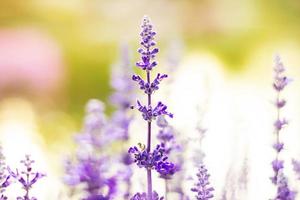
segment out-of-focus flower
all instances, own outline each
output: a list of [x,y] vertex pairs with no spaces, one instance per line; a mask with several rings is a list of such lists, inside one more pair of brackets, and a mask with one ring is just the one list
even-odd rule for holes
[[78,147],[78,152],[75,160],[67,159],[65,167],[66,173],[64,179],[65,183],[76,190],[76,186],[83,184],[84,186],[83,190],[87,193],[83,200],[94,199],[111,199],[116,194],[117,186],[117,178],[113,175],[109,174],[109,157],[105,156],[102,151],[114,140],[114,137],[106,134],[106,125],[107,121],[104,112],[104,107],[103,102],[93,99],[87,103],[86,110],[86,114],[84,126],[81,134],[77,135],[76,140]]
[[278,175],[277,188],[277,195],[275,199],[276,200],[295,200],[297,192],[291,190],[288,185],[287,179],[281,170]]
[[292,161],[293,169],[297,176],[297,179],[300,180],[300,161],[293,159]]
[[210,176],[207,172],[207,170],[204,165],[201,165],[198,170],[197,176],[198,180],[198,181],[195,185],[191,190],[196,193],[196,199],[199,200],[209,200],[209,199],[214,197],[215,196],[211,193],[214,191],[214,188],[210,186],[209,180],[209,176]]
[[2,29],[0,32],[0,91],[7,90],[15,90],[29,93],[30,94],[36,94],[43,98],[45,93],[50,94],[56,92],[61,87],[64,76],[63,62],[62,55],[58,46],[52,38],[43,33],[36,30],[22,29]]
[[[129,200],[148,200],[147,198],[147,194],[145,193],[137,193]],[[161,200],[165,199],[163,197],[159,197],[158,193],[155,191],[153,191],[152,200]]]

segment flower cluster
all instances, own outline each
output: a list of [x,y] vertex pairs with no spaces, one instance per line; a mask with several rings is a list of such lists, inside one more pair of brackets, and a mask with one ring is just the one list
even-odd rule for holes
[[163,74],[158,73],[156,77],[151,84],[148,83],[144,80],[138,75],[133,75],[132,78],[135,81],[139,84],[141,90],[145,90],[143,91],[147,94],[151,94],[155,91],[159,89],[159,85],[162,80],[168,77],[168,75],[164,74]]
[[275,199],[278,200],[295,200],[297,192],[291,190],[288,185],[287,179],[281,170],[280,172],[279,170],[278,178],[277,187],[278,185],[276,197]]
[[210,175],[207,172],[207,170],[204,165],[201,165],[198,170],[197,176],[198,180],[198,181],[195,185],[191,190],[196,193],[196,199],[199,200],[209,200],[209,199],[214,197],[212,193],[213,190],[214,192],[214,188],[210,187],[209,184],[209,179]]
[[32,167],[32,165],[35,161],[31,159],[29,155],[26,155],[24,160],[21,160],[21,163],[24,165],[25,169],[19,173],[18,168],[14,173],[9,167],[8,170],[9,172],[11,177],[15,178],[22,186],[22,187],[25,191],[25,193],[23,197],[17,197],[18,200],[37,200],[37,198],[35,197],[30,197],[29,192],[31,191],[30,190],[37,181],[45,176],[45,174],[43,173],[37,172],[33,172]]
[[167,115],[172,118],[173,116],[173,114],[168,112],[167,110],[167,106],[162,103],[163,102],[158,102],[155,108],[153,109],[152,110],[152,106],[145,106],[141,105],[140,101],[137,101],[138,110],[142,113],[143,119],[147,121],[151,121],[155,119],[159,116]]
[[[129,200],[147,200],[147,194],[145,193],[137,193]],[[165,199],[163,197],[159,197],[159,196],[156,191],[153,191],[152,198],[152,200],[161,200]]]
[[168,158],[165,154],[164,144],[158,145],[156,147],[153,151],[154,152],[149,152],[145,149],[145,145],[139,144],[139,149],[137,146],[131,147],[129,148],[128,153],[134,155],[134,161],[140,168],[153,169],[158,169],[156,168],[160,165],[158,164],[164,163],[167,159]]
[[146,17],[144,17],[143,21],[141,26],[142,30],[140,34],[140,35],[142,39],[140,44],[144,47],[137,50],[142,55],[141,57],[141,61],[136,63],[136,65],[144,70],[150,71],[154,67],[158,64],[157,63],[156,61],[152,61],[152,59],[154,59],[156,54],[159,52],[158,48],[153,48],[151,51],[151,47],[155,46],[154,36],[157,34],[152,30],[153,28],[148,18]]
[[[75,186],[81,183],[85,184],[85,190],[88,195],[84,200],[96,199],[100,196],[102,197],[99,199],[108,199],[112,197],[116,191],[116,179],[114,176],[110,177],[106,176],[105,172],[106,172],[105,166],[103,166],[106,161],[106,158],[96,158],[91,156],[89,157],[84,157],[75,165],[70,162],[66,162],[66,170],[68,170],[68,174],[65,178],[65,182],[70,186]],[[105,188],[107,191],[105,194],[102,192]]]

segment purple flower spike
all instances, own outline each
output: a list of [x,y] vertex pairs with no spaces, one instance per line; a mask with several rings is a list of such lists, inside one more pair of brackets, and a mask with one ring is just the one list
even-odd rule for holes
[[277,189],[277,192],[275,200],[294,200],[296,195],[295,191],[291,191],[288,185],[288,181],[283,172],[284,166],[284,161],[280,159],[280,153],[284,147],[284,143],[280,141],[280,134],[283,128],[288,125],[288,121],[284,118],[282,118],[281,114],[281,110],[285,107],[286,103],[285,99],[281,98],[281,93],[291,80],[284,75],[285,68],[279,56],[275,56],[275,62],[274,71],[275,75],[273,85],[276,95],[275,105],[277,113],[277,118],[274,124],[276,137],[276,141],[273,147],[276,152],[276,158],[272,162],[272,167],[274,174],[270,179]]
[[[159,198],[153,197],[152,182],[152,170],[155,169],[159,172],[164,173],[171,172],[171,163],[167,162],[167,158],[165,155],[165,150],[164,145],[157,145],[156,149],[151,152],[152,135],[152,121],[157,119],[158,117],[166,115],[172,118],[173,114],[169,113],[167,110],[167,106],[160,102],[154,107],[152,103],[152,96],[154,92],[158,90],[160,84],[163,79],[167,78],[167,75],[158,73],[153,80],[151,76],[152,69],[158,64],[154,59],[159,50],[153,47],[157,44],[154,41],[154,36],[157,34],[152,30],[153,28],[148,17],[144,17],[143,21],[141,26],[142,30],[140,34],[141,38],[141,42],[139,43],[143,46],[138,50],[141,56],[141,61],[137,62],[137,66],[146,72],[146,78],[144,79],[137,75],[132,76],[133,81],[137,82],[141,90],[146,94],[147,98],[147,103],[143,104],[139,101],[137,101],[137,108],[142,114],[143,119],[147,122],[147,145],[141,146],[140,144],[140,148],[132,147],[129,149],[129,153],[134,155],[136,164],[140,167],[147,169],[147,194],[145,198],[148,200],[155,200]],[[141,194],[136,194],[138,195],[132,198],[136,199],[141,199],[143,198]]]
[[215,196],[211,193],[214,191],[214,188],[210,187],[209,179],[210,175],[207,172],[207,170],[204,165],[201,165],[198,170],[197,177],[198,177],[198,181],[195,185],[191,190],[192,191],[196,193],[196,199],[199,200],[208,200],[214,197]]
[[290,190],[289,186],[288,185],[287,179],[281,171],[278,175],[278,180],[277,184],[278,184],[276,200],[295,200],[297,192]]
[[141,47],[138,51],[141,55],[141,61],[136,63],[136,65],[144,70],[150,71],[154,67],[158,64],[157,63],[156,61],[152,61],[155,57],[155,56],[158,52],[159,51],[158,48],[154,48],[152,49],[153,46],[155,46],[154,37],[157,34],[151,29],[153,28],[151,24],[150,23],[150,19],[149,21],[148,17],[144,17],[141,27],[142,28],[142,32],[140,34],[141,38],[141,42],[142,48]]
[[38,199],[35,197],[31,197],[29,196],[29,192],[30,190],[37,181],[42,178],[45,177],[45,174],[38,172],[33,172],[32,169],[32,165],[35,161],[31,159],[29,155],[26,155],[24,160],[21,160],[21,163],[24,165],[25,169],[25,170],[20,173],[18,169],[14,172],[8,168],[8,170],[10,174],[10,176],[16,179],[22,186],[25,191],[25,193],[23,197],[17,197],[18,200],[34,200]]

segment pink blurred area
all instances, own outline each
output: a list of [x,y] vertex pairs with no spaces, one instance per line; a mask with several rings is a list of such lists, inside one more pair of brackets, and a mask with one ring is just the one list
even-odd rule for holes
[[43,32],[33,29],[0,29],[0,95],[1,97],[5,96],[7,92],[20,93],[25,94],[27,93],[40,96],[47,93],[49,95],[59,89],[64,78],[64,66],[61,52],[59,47],[53,39]]

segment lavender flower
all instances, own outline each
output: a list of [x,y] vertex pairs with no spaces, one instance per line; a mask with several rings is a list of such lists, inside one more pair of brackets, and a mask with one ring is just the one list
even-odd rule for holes
[[275,199],[278,200],[295,200],[296,194],[298,194],[294,191],[290,190],[289,186],[288,185],[287,179],[281,170],[278,174],[277,191],[277,195]]
[[300,161],[293,159],[292,161],[293,169],[297,176],[297,179],[300,180]]
[[167,110],[167,106],[162,103],[163,102],[158,102],[155,108],[153,110],[151,105],[145,106],[141,105],[140,101],[137,101],[138,109],[141,112],[144,119],[145,120],[149,122],[156,119],[156,117],[160,116],[167,115],[172,118],[173,116],[173,114],[169,113]]
[[0,193],[1,197],[0,195],[0,200],[7,200],[7,198],[4,193],[5,192],[5,188],[7,188],[10,184],[10,177],[7,173],[7,172],[6,168],[7,169],[5,161],[5,158],[2,152],[2,148],[0,145]]
[[104,106],[102,102],[92,99],[87,103],[86,110],[86,114],[84,126],[81,134],[76,136],[76,141],[78,145],[78,152],[75,160],[68,159],[65,166],[66,174],[64,178],[65,183],[76,191],[78,185],[84,185],[83,191],[84,190],[87,196],[82,199],[84,200],[101,199],[99,200],[111,199],[116,194],[117,182],[117,178],[109,173],[108,166],[110,161],[109,157],[104,154],[104,151],[108,146],[117,136],[113,134],[108,136],[106,133],[107,129],[106,128],[107,120],[104,113]]
[[[172,156],[177,158],[177,162],[176,164],[167,162],[165,163],[161,163],[158,171],[160,175],[160,178],[164,179],[165,187],[165,199],[167,200],[168,199],[168,195],[171,189],[170,190],[169,182],[173,175],[181,169],[181,162],[178,161],[180,156],[181,155],[175,155],[175,151],[179,152],[181,150],[180,146],[176,143],[175,138],[174,129],[168,122],[164,116],[159,116],[157,120],[157,125],[160,129],[157,138],[160,142],[164,144],[165,148],[165,152],[168,157]],[[175,190],[174,188],[175,192],[177,192],[176,188]]]
[[[164,74],[157,74],[155,79],[151,82],[151,70],[158,64],[154,59],[159,50],[153,46],[155,46],[154,36],[157,34],[152,30],[153,28],[148,18],[144,17],[143,21],[141,26],[142,30],[140,34],[141,38],[141,42],[142,48],[138,49],[138,51],[141,55],[141,61],[137,62],[136,65],[146,72],[146,81],[137,75],[133,75],[132,79],[138,83],[140,87],[144,92],[147,96],[147,105],[142,105],[141,101],[137,101],[137,108],[142,114],[143,119],[147,122],[148,127],[147,140],[147,145],[145,146],[140,145],[140,149],[135,146],[130,148],[128,152],[134,155],[135,161],[139,167],[146,168],[147,172],[147,200],[157,199],[156,197],[154,198],[152,194],[152,175],[151,171],[154,169],[159,172],[164,173],[172,171],[171,163],[167,162],[167,158],[164,154],[165,152],[164,145],[157,145],[155,149],[151,153],[151,139],[152,121],[159,117],[159,116],[168,115],[169,117],[173,117],[173,115],[167,111],[167,106],[160,102],[159,101],[155,107],[153,107],[152,102],[152,96],[153,92],[158,90],[160,82],[168,76]],[[141,195],[132,198],[138,199],[142,199]]]
[[167,155],[170,155],[173,150],[180,151],[181,148],[179,144],[176,143],[175,136],[175,129],[170,125],[169,124],[165,117],[166,116],[159,116],[157,120],[157,126],[160,128],[158,133],[157,138],[161,143],[164,143]]
[[[104,163],[106,162],[106,158],[98,158],[98,159],[91,157],[84,157],[75,165],[69,165],[68,171],[70,176],[65,178],[65,182],[71,186],[75,186],[84,183],[85,187],[84,189],[88,196],[83,199],[85,200],[96,199],[101,196],[100,200],[101,199],[109,199],[113,196],[116,191],[116,181],[115,177],[107,177],[103,168]],[[102,189],[107,189],[107,193],[102,193]]]
[[19,173],[18,169],[14,172],[8,168],[10,175],[11,176],[17,180],[22,186],[25,191],[25,193],[23,197],[17,197],[18,200],[37,200],[37,198],[35,197],[30,197],[29,193],[30,191],[30,190],[37,181],[45,176],[45,174],[38,172],[33,172],[32,169],[32,165],[35,161],[31,159],[29,155],[26,155],[24,160],[21,160],[21,163],[24,165],[25,169]]
[[[137,193],[129,200],[147,200],[147,194],[145,193]],[[161,200],[165,199],[163,197],[159,197],[159,194],[158,196],[157,192],[153,191],[152,195],[152,199],[155,200]]]
[[281,117],[281,110],[286,104],[286,100],[281,98],[281,93],[291,80],[284,75],[285,68],[279,56],[275,56],[275,65],[274,69],[275,75],[273,85],[273,87],[276,92],[276,97],[275,106],[277,110],[277,118],[274,124],[276,137],[276,141],[273,147],[276,152],[276,158],[272,162],[272,167],[274,172],[274,176],[270,178],[272,182],[277,188],[277,192],[275,200],[294,200],[296,193],[290,190],[288,184],[287,179],[283,173],[284,165],[284,161],[279,158],[280,154],[284,147],[284,144],[280,140],[280,135],[281,131],[288,123],[286,119]]
[[123,45],[121,49],[121,58],[118,64],[113,67],[111,85],[114,90],[113,94],[109,98],[111,103],[116,109],[111,118],[110,123],[108,123],[109,127],[108,133],[109,132],[119,133],[119,139],[126,142],[129,138],[128,133],[129,126],[131,121],[132,121],[132,117],[128,115],[128,111],[135,97],[134,92],[135,90],[132,81],[129,80],[131,75],[131,68],[130,64],[129,51],[127,46]]
[[141,77],[137,75],[133,75],[132,79],[138,83],[140,87],[141,90],[144,90],[145,94],[151,94],[155,91],[159,89],[159,85],[162,80],[168,77],[166,74],[161,75],[159,72],[156,77],[152,83],[150,84],[144,81]]
[[135,97],[134,92],[135,91],[133,83],[129,79],[131,76],[132,71],[131,69],[130,56],[129,49],[127,45],[122,45],[121,48],[120,55],[121,53],[120,59],[113,67],[111,79],[111,86],[114,90],[114,92],[110,95],[109,99],[112,105],[118,109],[119,110],[123,110],[121,111],[128,109],[132,103]]
[[164,161],[166,161],[168,157],[165,154],[164,144],[158,145],[157,145],[153,152],[149,152],[146,150],[144,145],[140,144],[139,143],[139,148],[135,146],[129,148],[128,153],[133,154],[134,156],[134,162],[141,168],[145,168],[148,170],[156,169],[160,168],[159,165],[160,167],[162,163],[167,163]]
[[198,181],[195,185],[191,190],[192,191],[196,193],[196,199],[199,200],[208,200],[213,197],[212,191],[214,191],[214,189],[213,188],[209,186],[209,176],[210,176],[207,172],[207,170],[204,165],[201,165],[198,170],[197,177],[198,177]]

